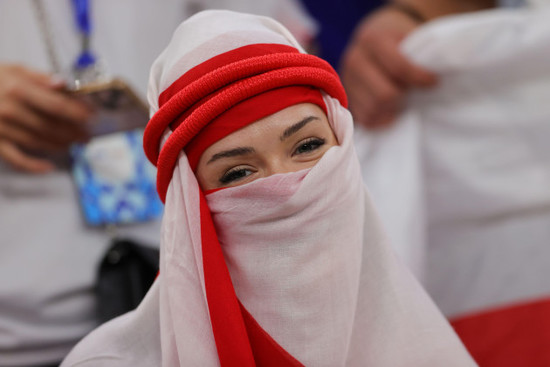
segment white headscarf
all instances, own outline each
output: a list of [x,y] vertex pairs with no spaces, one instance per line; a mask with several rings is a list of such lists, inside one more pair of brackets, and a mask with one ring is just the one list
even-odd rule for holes
[[[278,174],[236,187],[223,189],[206,195],[205,200],[185,154],[180,152],[167,193],[162,232],[160,276],[138,309],[101,327],[75,348],[63,365],[70,366],[87,361],[92,365],[173,366],[264,365],[351,366],[470,366],[475,365],[447,323],[419,285],[391,252],[362,182],[358,163],[352,143],[353,125],[349,112],[335,99],[325,95],[328,118],[340,145],[331,148],[313,168],[288,174]],[[155,112],[159,94],[189,69],[217,55],[244,45],[259,43],[276,43],[299,47],[291,36],[281,25],[267,18],[224,11],[207,11],[191,18],[178,28],[171,43],[152,68],[149,98]],[[238,325],[235,329],[230,291],[227,297],[229,328],[234,331],[235,338],[224,339],[222,349],[251,351],[251,355],[222,355],[215,331],[211,300],[207,292],[209,286],[203,260],[208,234],[204,232],[211,214],[224,259],[219,271],[226,266],[236,295],[242,307],[242,314],[248,335],[243,348]],[[204,215],[205,204],[209,215]]]

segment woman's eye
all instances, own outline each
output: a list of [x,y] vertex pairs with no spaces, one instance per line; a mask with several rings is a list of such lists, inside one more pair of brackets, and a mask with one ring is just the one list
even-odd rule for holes
[[241,179],[253,173],[252,170],[244,168],[239,168],[237,167],[226,172],[219,180],[220,183],[225,185]]
[[314,151],[318,149],[325,144],[325,140],[320,138],[310,138],[302,142],[301,142],[299,146],[298,146],[293,154],[293,155],[300,154],[308,153]]

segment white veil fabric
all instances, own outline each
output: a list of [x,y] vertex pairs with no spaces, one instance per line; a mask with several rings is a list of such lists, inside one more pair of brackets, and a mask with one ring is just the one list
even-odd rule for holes
[[[236,187],[223,189],[203,195],[184,152],[180,153],[167,191],[162,225],[160,275],[141,305],[135,310],[100,327],[75,347],[62,366],[206,366],[233,365],[380,366],[471,366],[475,365],[447,322],[411,274],[397,259],[387,241],[361,177],[359,164],[353,145],[353,124],[350,113],[335,98],[324,95],[329,121],[340,145],[331,148],[313,168],[288,174],[278,174]],[[188,69],[216,55],[243,45],[270,42],[298,47],[291,35],[278,24],[267,18],[223,11],[207,11],[191,18],[180,26],[167,50],[159,58],[152,69],[149,99],[155,112],[159,94]],[[234,291],[242,308],[245,321],[248,313],[259,327],[255,329],[273,339],[285,362],[259,358],[257,336],[247,328],[254,359],[239,364],[220,355],[207,293],[208,281],[205,271],[205,221],[212,220]],[[240,348],[237,334],[235,340],[225,340],[235,348]],[[206,204],[209,216],[203,215]]]

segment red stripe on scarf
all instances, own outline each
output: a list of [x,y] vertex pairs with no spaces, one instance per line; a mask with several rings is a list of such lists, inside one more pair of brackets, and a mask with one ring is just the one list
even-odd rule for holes
[[546,299],[485,312],[451,320],[452,325],[461,339],[480,367],[529,367],[550,366],[550,300]]
[[243,366],[241,367],[255,366],[253,354],[239,305],[215,230],[211,215],[203,193],[201,191],[200,200],[201,234],[203,265],[207,302],[215,341],[221,366],[224,367]]
[[241,303],[239,303],[245,324],[247,329],[255,360],[257,366],[266,367],[303,367],[303,365],[285,350],[265,331],[245,308]]

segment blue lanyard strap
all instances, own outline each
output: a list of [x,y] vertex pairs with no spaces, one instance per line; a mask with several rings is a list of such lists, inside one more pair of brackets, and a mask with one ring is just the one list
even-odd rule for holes
[[72,0],[75,21],[82,38],[81,52],[76,61],[75,66],[76,68],[81,69],[91,66],[96,62],[95,56],[91,53],[90,46],[91,24],[89,0]]

